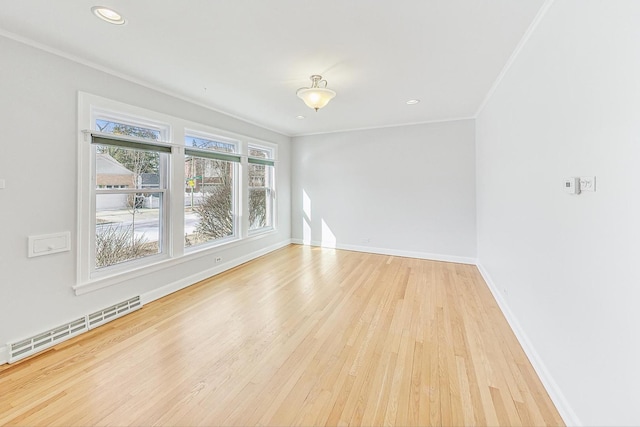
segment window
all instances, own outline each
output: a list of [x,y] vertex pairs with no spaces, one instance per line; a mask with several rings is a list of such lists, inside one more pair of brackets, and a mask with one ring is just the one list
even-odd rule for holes
[[215,129],[201,124],[84,93],[79,93],[78,200],[78,278],[74,290],[79,294],[112,285],[164,267],[170,263],[176,265],[198,256],[220,251],[223,247],[275,229],[275,177],[276,145],[261,141],[249,141],[243,136]]
[[237,236],[237,186],[237,170],[241,159],[239,155],[235,154],[236,144],[209,139],[190,135],[186,135],[185,140],[185,159],[184,163],[185,179],[185,206],[184,215],[185,243],[186,247],[196,246]]
[[274,201],[274,171],[273,150],[268,148],[249,145],[248,169],[249,171],[248,175],[249,201],[248,207],[249,219],[249,231],[272,228],[274,225],[273,217]]
[[[164,249],[164,232],[165,204],[167,189],[166,174],[171,147],[155,144],[161,133],[157,130],[98,118],[95,122],[96,129],[103,133],[111,133],[113,137],[94,134],[91,139],[91,145],[94,168],[94,179],[95,233],[93,242],[94,254],[93,270],[96,271],[126,262],[163,253]],[[141,140],[126,139],[122,137],[135,137]]]

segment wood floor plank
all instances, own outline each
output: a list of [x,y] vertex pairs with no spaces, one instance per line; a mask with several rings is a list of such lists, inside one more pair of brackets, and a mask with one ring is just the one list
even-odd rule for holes
[[465,425],[563,425],[559,415],[475,266],[382,255],[291,245],[146,305],[137,311],[16,364],[0,366],[0,425],[18,426],[209,425],[249,426],[254,425],[446,426]]

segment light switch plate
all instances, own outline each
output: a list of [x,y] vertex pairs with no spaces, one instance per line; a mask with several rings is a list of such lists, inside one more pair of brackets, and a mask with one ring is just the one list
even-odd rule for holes
[[563,183],[564,191],[569,194],[576,195],[580,194],[580,183],[579,178],[575,177],[569,177],[571,178],[566,178]]
[[5,183],[6,185],[5,179],[0,179],[0,189],[4,189],[5,187]]

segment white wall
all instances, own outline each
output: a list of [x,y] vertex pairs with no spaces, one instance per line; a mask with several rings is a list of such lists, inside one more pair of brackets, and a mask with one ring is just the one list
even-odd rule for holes
[[308,243],[410,256],[469,262],[474,262],[476,254],[475,221],[475,172],[474,123],[471,119],[448,122],[299,137],[294,138],[292,144],[292,238]]
[[[222,256],[225,263],[288,241],[290,237],[290,138],[269,131],[138,85],[43,51],[0,37],[0,179],[6,179],[6,189],[0,189],[0,345],[23,338],[136,295],[148,293],[158,296],[158,288],[174,283],[183,283],[184,279],[210,269],[215,256]],[[216,253],[190,261],[185,264],[155,272],[116,286],[79,296],[74,295],[72,287],[76,282],[76,249],[69,252],[27,259],[27,236],[70,230],[72,243],[76,238],[77,138],[77,91],[82,91],[274,143],[279,144],[278,183],[279,231],[262,239],[221,249]]]
[[[477,120],[478,261],[531,345],[552,381],[550,385],[569,423],[592,425],[640,425],[640,235],[640,1],[602,1],[556,0],[549,9]],[[597,192],[573,196],[563,193],[562,179],[578,175],[597,175]]]

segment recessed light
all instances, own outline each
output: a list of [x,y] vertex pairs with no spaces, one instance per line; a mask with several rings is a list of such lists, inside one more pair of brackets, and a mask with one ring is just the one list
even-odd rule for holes
[[301,119],[299,120],[304,119],[305,119],[305,116],[299,115],[295,117],[297,118],[295,119]]
[[410,105],[414,105],[419,103],[421,101],[418,99],[411,99],[407,101],[406,100],[406,104]]
[[119,13],[112,9],[106,7],[100,6],[95,6],[90,9],[96,16],[105,21],[117,25],[121,25],[125,23],[125,19]]

